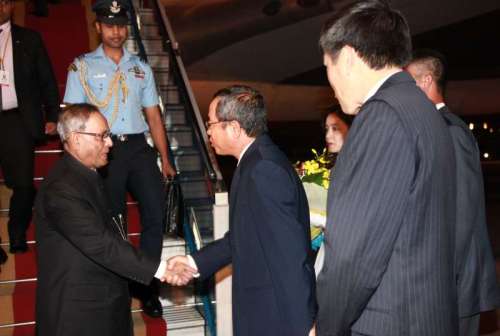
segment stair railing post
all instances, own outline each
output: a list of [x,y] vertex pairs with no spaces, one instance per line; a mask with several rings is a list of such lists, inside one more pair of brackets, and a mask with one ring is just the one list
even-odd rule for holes
[[[216,326],[217,330],[217,335],[232,335],[232,266],[227,266],[216,273],[215,279],[216,283],[215,289],[217,320]],[[228,192],[220,192],[215,194],[215,203],[213,207],[214,239],[222,238],[229,228],[229,215]]]

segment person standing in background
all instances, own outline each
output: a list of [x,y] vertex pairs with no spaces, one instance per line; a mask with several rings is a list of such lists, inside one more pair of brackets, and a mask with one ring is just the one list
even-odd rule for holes
[[456,225],[456,250],[455,257],[458,294],[459,336],[479,336],[479,327],[480,313],[493,310],[500,305],[500,295],[497,282],[495,261],[493,255],[487,229],[483,181],[479,149],[474,136],[465,123],[456,115],[452,113],[445,103],[444,96],[446,81],[446,72],[444,56],[432,50],[418,50],[414,52],[412,62],[405,68],[415,80],[417,85],[435,105],[445,120],[452,136],[457,164],[456,169],[457,184],[456,197],[457,206]]
[[[8,229],[11,253],[21,253],[27,251],[26,233],[31,219],[35,189],[33,185],[34,169],[34,151],[36,141],[41,140],[48,134],[55,134],[57,117],[60,111],[58,87],[52,67],[41,36],[35,31],[15,25],[11,21],[14,4],[11,0],[0,0],[0,164],[7,187],[11,188],[13,192],[10,201]],[[5,259],[0,251],[0,262]]]
[[[342,112],[339,105],[330,108],[324,120],[325,144],[329,160],[327,168],[331,170],[334,166],[339,153],[346,139],[348,131],[352,123],[353,117]],[[314,265],[316,276],[319,274],[323,266],[324,260],[324,245],[322,242],[317,253]],[[321,216],[321,223],[313,223],[313,216],[311,216],[311,225],[322,228],[324,231],[325,225],[324,216]],[[325,238],[323,232],[320,237],[321,241]],[[326,210],[326,199],[323,205]],[[334,183],[334,181],[330,181],[330,183]]]
[[[106,118],[110,127],[114,144],[111,150],[109,165],[102,170],[105,184],[115,216],[126,216],[126,194],[129,190],[139,204],[142,228],[140,240],[140,249],[153,258],[160,258],[163,245],[164,212],[163,208],[164,192],[163,178],[175,175],[175,171],[169,162],[166,135],[159,107],[159,100],[151,67],[136,56],[129,53],[124,47],[128,34],[127,25],[129,21],[127,4],[123,1],[99,0],[93,6],[97,19],[95,25],[102,42],[96,50],[77,58],[69,68],[64,102],[69,104],[87,102],[96,105]],[[138,295],[141,300],[144,312],[152,317],[161,317],[162,307],[158,297],[158,285],[154,282],[150,287],[138,289]],[[147,144],[146,137],[147,131],[151,134],[156,150]],[[157,162],[158,152],[160,156],[162,171],[158,168]]]
[[337,160],[329,189],[325,235],[325,263],[317,279],[318,317],[316,326],[319,335],[422,336],[454,336],[458,333],[457,304],[457,292],[454,272],[456,195],[455,164],[452,139],[446,124],[433,105],[402,68],[411,60],[411,35],[405,18],[384,0],[369,0],[357,2],[345,8],[327,22],[321,34],[320,42],[328,79],[344,112],[356,116]]

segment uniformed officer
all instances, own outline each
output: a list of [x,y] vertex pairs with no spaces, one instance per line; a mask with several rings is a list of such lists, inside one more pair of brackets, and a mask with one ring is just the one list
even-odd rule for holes
[[[78,57],[69,67],[64,101],[69,104],[86,102],[97,106],[107,119],[111,129],[114,146],[111,151],[109,164],[102,172],[107,190],[116,216],[126,213],[126,191],[130,191],[139,204],[142,228],[140,244],[141,249],[155,258],[160,258],[163,239],[163,190],[162,177],[175,176],[175,171],[169,162],[167,151],[167,141],[159,107],[158,96],[151,67],[136,56],[131,54],[123,47],[128,35],[127,25],[129,21],[127,4],[119,0],[98,0],[93,7],[97,18],[95,26],[102,43],[96,50]],[[144,312],[153,317],[160,317],[163,311],[154,285],[147,290],[143,290],[139,296],[142,301]],[[145,137],[146,132],[150,133],[155,146],[160,155],[163,176],[157,166],[157,152],[147,144]]]

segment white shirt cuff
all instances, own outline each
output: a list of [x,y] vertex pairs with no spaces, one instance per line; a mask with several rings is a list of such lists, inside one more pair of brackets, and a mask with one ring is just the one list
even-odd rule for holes
[[[198,271],[198,268],[194,260],[191,255],[187,255],[188,263],[190,267]],[[195,274],[194,273],[193,277],[196,278],[200,277],[200,273],[199,272]]]
[[162,260],[159,265],[157,270],[154,276],[155,278],[160,279],[165,275],[165,273],[167,265],[166,261],[164,261]]

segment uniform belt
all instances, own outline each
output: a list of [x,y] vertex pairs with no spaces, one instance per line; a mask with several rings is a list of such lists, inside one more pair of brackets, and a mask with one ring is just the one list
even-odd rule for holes
[[139,133],[137,134],[112,134],[111,137],[112,141],[122,142],[126,142],[131,140],[138,139],[142,137],[144,140],[144,133]]

